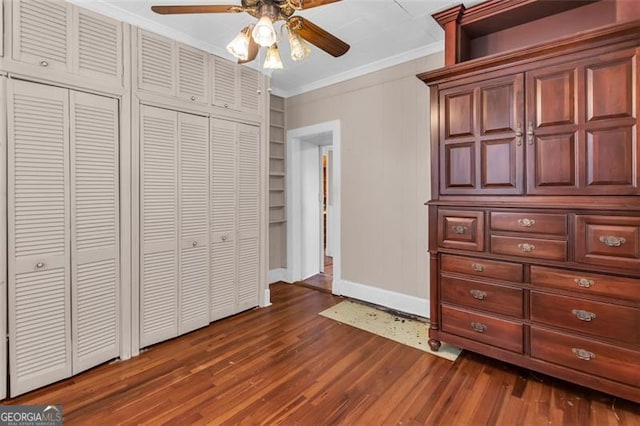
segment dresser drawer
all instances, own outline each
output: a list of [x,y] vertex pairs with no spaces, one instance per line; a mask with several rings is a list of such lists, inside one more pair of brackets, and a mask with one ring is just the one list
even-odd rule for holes
[[522,289],[505,286],[501,286],[464,279],[445,276],[442,276],[440,280],[441,292],[441,297],[443,301],[459,305],[501,314],[522,318],[523,314],[523,293]]
[[497,254],[552,260],[567,260],[567,242],[560,240],[552,240],[532,238],[525,238],[491,235],[491,252]]
[[565,214],[526,213],[508,212],[491,212],[490,217],[491,230],[502,231],[523,232],[530,233],[559,235],[563,236],[567,234],[567,219]]
[[573,291],[581,293],[585,295],[594,294],[627,300],[640,301],[640,279],[634,279],[598,274],[587,272],[580,272],[536,266],[531,266],[531,284],[535,286],[549,287]]
[[603,216],[587,215],[577,215],[576,220],[576,260],[583,263],[615,267],[640,271],[640,217]]
[[476,251],[484,251],[484,212],[480,211],[450,210],[439,209],[438,212],[438,244],[442,247]]
[[578,331],[584,333],[633,344],[640,344],[640,309],[593,301],[585,299],[555,295],[532,291],[530,316],[532,321]]
[[588,373],[636,386],[640,386],[640,352],[630,350],[578,337],[531,327],[531,357],[543,360]]
[[459,273],[481,277],[490,278],[515,282],[522,282],[523,278],[523,266],[520,264],[508,262],[497,261],[449,255],[441,255],[441,271]]
[[442,330],[446,332],[464,337],[515,352],[522,353],[523,349],[523,339],[522,324],[513,321],[509,321],[489,316],[454,308],[446,305],[442,305]]

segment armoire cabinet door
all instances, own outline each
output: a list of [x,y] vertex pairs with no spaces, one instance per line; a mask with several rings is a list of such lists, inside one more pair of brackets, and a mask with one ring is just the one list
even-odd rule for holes
[[238,124],[238,252],[238,311],[242,311],[258,305],[259,259],[259,134],[258,127],[244,124]]
[[73,367],[74,374],[119,356],[119,232],[118,111],[118,100],[79,92],[70,92],[71,148],[71,222],[72,272],[71,277],[72,299]]
[[141,158],[141,252],[140,278],[141,292],[141,325],[140,338],[142,347],[162,341],[178,335],[178,215],[177,176],[178,171],[177,142],[178,121],[176,112],[142,105],[140,130]]
[[210,173],[211,185],[211,256],[210,319],[212,321],[234,314],[236,310],[237,301],[236,286],[236,233],[237,229],[236,221],[237,187],[236,183],[237,165],[237,130],[236,123],[217,119],[211,119],[210,153],[211,157]]
[[179,333],[182,334],[209,324],[209,181],[208,158],[209,150],[209,118],[179,112],[178,117],[179,174],[180,244],[179,316],[180,314]]
[[198,103],[208,103],[208,53],[182,44],[177,44],[178,70],[178,79],[177,96],[185,100]]
[[12,3],[13,11],[13,60],[33,64],[57,71],[72,72],[72,51],[69,47],[72,36],[72,5],[66,1],[56,0],[17,0]]
[[11,395],[14,396],[70,376],[72,372],[70,292],[69,207],[69,92],[65,89],[11,80],[8,84],[8,208],[9,356]]
[[519,194],[523,192],[524,151],[523,146],[523,122],[524,112],[523,89],[523,76],[519,74],[488,80],[465,86],[442,90],[440,94],[440,137],[443,142],[440,154],[441,173],[440,180],[440,193],[445,194]]
[[138,88],[150,91],[165,95],[174,96],[176,93],[176,43],[172,40],[150,32],[138,29]]

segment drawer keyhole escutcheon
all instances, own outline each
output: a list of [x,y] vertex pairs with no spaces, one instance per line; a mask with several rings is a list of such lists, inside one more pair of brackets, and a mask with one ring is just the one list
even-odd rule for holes
[[518,222],[521,226],[526,227],[530,227],[534,225],[535,224],[535,220],[527,218],[520,218],[522,219],[518,219]]
[[484,324],[476,322],[471,322],[471,327],[477,332],[482,333],[486,331],[487,330],[487,326]]
[[592,359],[596,358],[596,355],[593,353],[584,349],[578,348],[572,348],[572,351],[576,357],[582,360],[588,361]]
[[535,249],[535,245],[526,243],[520,243],[519,245],[518,243],[518,248],[524,252],[531,252]]
[[608,236],[600,236],[599,241],[610,247],[619,247],[627,241],[624,237]]
[[574,309],[570,312],[580,320],[582,321],[589,322],[595,319],[596,318],[596,314],[588,311]]
[[477,264],[475,263],[471,265],[473,270],[477,272],[483,272],[484,270],[484,266],[481,264]]
[[463,226],[459,225],[455,225],[457,226],[453,226],[452,229],[455,234],[463,234],[465,233],[467,228]]
[[589,288],[595,285],[595,281],[591,279],[583,278],[578,278],[574,279],[575,283],[580,287],[585,288]]
[[475,299],[479,300],[483,300],[486,298],[487,294],[486,292],[479,290],[475,289],[471,289],[470,292],[470,293]]

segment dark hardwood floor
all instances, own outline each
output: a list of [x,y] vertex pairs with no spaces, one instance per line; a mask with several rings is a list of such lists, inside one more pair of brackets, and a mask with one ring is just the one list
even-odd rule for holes
[[297,282],[296,284],[307,287],[328,293],[332,293],[333,285],[333,261],[332,257],[326,256],[324,258],[324,271],[320,273],[308,278],[301,282]]
[[185,336],[154,346],[134,359],[101,366],[72,378],[9,401],[15,404],[62,404],[65,425],[80,424],[108,425],[117,424],[298,424],[303,425],[338,424],[377,425],[382,424],[513,425],[640,425],[639,405],[498,362],[472,353],[463,353],[454,363],[317,315],[321,311],[339,302],[340,298],[304,287],[280,283],[271,286],[272,306],[247,312],[218,322]]

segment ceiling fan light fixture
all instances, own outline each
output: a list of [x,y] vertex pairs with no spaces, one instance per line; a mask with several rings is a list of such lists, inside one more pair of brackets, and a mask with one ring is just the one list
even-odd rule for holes
[[276,43],[273,43],[267,50],[265,61],[264,60],[263,68],[268,69],[283,69],[283,64],[280,55],[278,47]]
[[245,27],[226,47],[229,52],[237,59],[245,62],[248,58],[249,52],[249,31],[250,27]]
[[290,45],[291,55],[292,60],[296,61],[300,61],[305,59],[311,53],[311,49],[307,43],[293,30],[289,29],[289,34],[288,36]]
[[263,14],[259,21],[255,26],[252,31],[252,36],[256,43],[263,47],[268,47],[273,45],[276,41],[276,32],[271,18],[267,14]]

